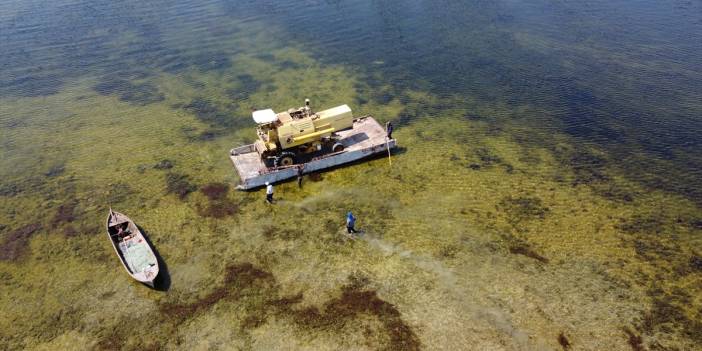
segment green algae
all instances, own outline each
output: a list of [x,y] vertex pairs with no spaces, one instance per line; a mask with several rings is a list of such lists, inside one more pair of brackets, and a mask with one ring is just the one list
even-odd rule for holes
[[[430,349],[503,349],[582,348],[586,349],[693,348],[699,342],[699,281],[699,210],[695,203],[671,192],[649,190],[623,176],[601,149],[576,147],[567,133],[555,135],[549,143],[525,146],[519,138],[542,133],[504,120],[525,107],[488,103],[472,96],[436,96],[426,91],[401,89],[377,79],[373,84],[353,68],[323,63],[301,47],[276,43],[268,29],[251,25],[223,44],[241,51],[197,54],[147,77],[135,76],[114,85],[92,76],[42,97],[4,98],[0,114],[22,121],[4,135],[12,147],[2,148],[2,234],[0,342],[12,349],[64,348],[72,343],[88,349],[181,349],[208,348],[275,349],[285,344],[299,349]],[[249,116],[250,107],[282,109],[300,105],[308,96],[318,108],[356,101],[355,112],[398,122],[396,136],[402,148],[392,156],[392,167],[385,157],[309,176],[301,190],[293,183],[276,184],[277,205],[266,205],[262,192],[232,192],[228,187],[237,181],[226,151],[253,139],[254,128]],[[123,272],[104,234],[103,224],[108,206],[127,214],[143,227],[168,266],[169,289],[164,292],[137,285]],[[344,214],[353,210],[363,234],[354,240],[344,235]],[[53,113],[35,109],[38,103]]]

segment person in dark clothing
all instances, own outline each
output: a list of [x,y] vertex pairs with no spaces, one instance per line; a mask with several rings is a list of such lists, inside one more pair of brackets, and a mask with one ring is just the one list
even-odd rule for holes
[[394,128],[391,122],[389,120],[386,124],[386,130],[388,139],[392,139],[392,135]]
[[358,233],[358,231],[354,229],[356,219],[350,211],[349,211],[347,215],[346,222],[347,232],[350,233]]
[[302,184],[304,168],[304,165],[299,165],[297,169],[297,183],[299,188],[301,188]]

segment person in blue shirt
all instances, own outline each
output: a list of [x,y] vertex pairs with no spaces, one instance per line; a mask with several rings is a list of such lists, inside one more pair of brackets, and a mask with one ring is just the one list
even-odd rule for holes
[[354,229],[356,219],[350,211],[349,211],[346,218],[346,222],[347,232],[350,233],[359,233]]

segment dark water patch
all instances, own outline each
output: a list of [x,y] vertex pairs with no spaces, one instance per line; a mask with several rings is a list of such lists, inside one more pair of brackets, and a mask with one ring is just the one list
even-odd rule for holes
[[94,350],[113,351],[157,351],[165,349],[160,342],[156,341],[147,342],[141,341],[137,343],[129,343],[129,337],[128,332],[120,331],[118,327],[117,329],[107,333],[107,335],[102,336],[95,345]]
[[305,235],[303,231],[290,226],[279,227],[279,226],[268,225],[263,227],[262,233],[264,237],[268,240],[278,239],[287,240],[294,240],[299,238]]
[[68,237],[68,238],[77,236],[79,233],[79,231],[74,227],[70,225],[64,227],[63,232],[64,236]]
[[306,175],[308,180],[312,181],[313,182],[319,182],[324,180],[324,177],[322,173],[318,172],[314,172]]
[[274,55],[265,53],[263,54],[259,54],[254,57],[256,58],[267,63],[272,63],[276,61],[276,57]]
[[24,97],[36,97],[49,96],[58,93],[65,83],[61,76],[57,74],[46,74],[41,72],[41,69],[26,73],[22,77],[6,80],[0,80],[0,95],[6,95]]
[[680,249],[678,246],[660,242],[656,238],[644,237],[639,237],[633,241],[635,253],[642,259],[652,264],[657,265],[663,264],[667,266],[669,264],[679,259],[680,253]]
[[606,173],[607,160],[604,158],[582,150],[577,150],[560,159],[563,165],[571,169],[575,175],[571,185],[578,185],[582,184],[586,185],[596,183],[608,181],[609,179]]
[[165,100],[165,95],[159,91],[158,87],[154,83],[146,82],[136,83],[126,79],[108,76],[101,82],[93,86],[93,90],[102,95],[117,95],[120,100],[138,106],[143,106],[159,102]]
[[613,182],[605,182],[592,187],[592,189],[596,194],[612,201],[628,203],[631,202],[639,195],[638,192],[626,188]]
[[374,102],[378,103],[379,104],[386,105],[390,103],[395,97],[395,96],[392,92],[386,91],[379,91],[375,93],[374,93],[372,97]]
[[230,69],[232,65],[232,62],[229,54],[222,52],[203,52],[192,56],[186,59],[190,64],[194,66],[201,71],[205,72],[214,71],[224,71]]
[[562,349],[566,351],[571,349],[571,344],[569,340],[562,331],[561,333],[559,333],[557,340],[560,345],[561,345]]
[[550,211],[550,209],[544,205],[541,199],[537,197],[524,196],[515,198],[510,195],[502,199],[498,205],[508,216],[508,221],[513,225],[518,225],[524,221],[537,220],[543,220]]
[[389,339],[386,345],[376,345],[378,349],[387,350],[421,350],[421,342],[411,327],[404,322],[400,313],[394,305],[381,299],[375,290],[365,288],[362,284],[352,282],[341,289],[341,296],[326,302],[321,310],[315,307],[310,307],[298,310],[290,308],[288,304],[282,304],[281,310],[292,318],[295,323],[302,328],[316,330],[332,330],[338,333],[343,333],[351,321],[362,315],[373,316],[381,323]]
[[168,159],[164,159],[153,165],[154,170],[155,169],[162,170],[172,169],[175,163],[176,162]]
[[359,93],[357,93],[356,97],[355,95],[355,100],[354,100],[356,104],[357,105],[361,106],[367,104],[369,101],[367,97]]
[[593,92],[571,86],[562,91],[559,97],[564,101],[569,110],[562,115],[561,119],[565,125],[563,131],[567,134],[590,142],[595,141],[602,143],[620,143],[624,141],[625,135],[624,133],[609,126],[609,124],[614,124],[609,119],[607,115],[603,115],[600,111],[612,105],[600,98],[594,96]]
[[53,177],[58,176],[64,173],[65,169],[65,165],[61,164],[53,166],[43,174],[47,177]]
[[438,257],[448,259],[452,259],[456,257],[457,255],[461,250],[461,249],[458,245],[452,244],[448,244],[450,245],[445,245],[440,248],[438,253]]
[[65,202],[59,206],[54,216],[51,221],[51,225],[54,227],[59,226],[63,224],[73,222],[76,218],[74,213],[78,203],[77,201],[72,199]]
[[294,70],[299,69],[303,66],[296,62],[289,60],[285,60],[278,62],[277,65],[280,69],[284,70],[288,69],[292,69]]
[[173,74],[177,74],[182,72],[188,69],[189,67],[188,63],[184,59],[186,53],[182,50],[172,48],[164,47],[160,47],[160,57],[156,59],[153,63],[153,67],[167,73]]
[[169,60],[161,63],[161,68],[164,72],[168,73],[175,74],[185,71],[189,66],[187,63],[183,62],[178,58],[174,58],[171,60]]
[[169,172],[166,176],[165,180],[167,193],[170,193],[178,195],[180,199],[184,199],[190,193],[197,190],[197,186],[191,183],[189,176],[180,173],[174,172]]
[[648,153],[660,159],[670,161],[674,161],[676,157],[670,144],[667,143],[655,142],[651,140],[641,140],[640,143],[644,150]]
[[[488,149],[483,147],[475,149],[472,156],[467,156],[474,161],[465,163],[466,168],[476,171],[486,168],[490,168],[494,166],[499,165],[508,173],[510,174],[514,172],[514,167],[510,164],[504,162],[502,158]],[[451,155],[450,161],[454,162],[462,160],[461,158],[455,155]]]
[[209,183],[201,187],[200,191],[210,200],[220,200],[226,197],[228,193],[229,189],[229,185],[225,183],[219,183],[215,182],[213,183]]
[[239,212],[239,204],[230,199],[224,198],[225,199],[211,200],[207,205],[198,204],[196,206],[198,214],[203,217],[209,217],[219,219],[235,215]]
[[689,265],[690,267],[693,271],[702,273],[702,256],[695,254],[694,254],[690,257],[689,261]]
[[125,336],[122,336],[116,329],[107,335],[100,338],[100,339],[95,346],[95,350],[115,351],[119,351],[124,349],[126,341]]
[[125,183],[118,182],[116,183],[111,183],[107,185],[107,193],[104,197],[104,202],[108,205],[123,203],[136,193],[131,186]]
[[693,251],[692,253],[679,255],[675,261],[671,263],[674,267],[672,271],[673,273],[673,277],[684,277],[691,274],[698,274],[702,273],[702,257]]
[[205,142],[213,140],[219,137],[227,134],[225,131],[219,128],[200,130],[198,128],[191,126],[184,126],[180,128],[180,131],[185,138],[190,142]]
[[624,331],[627,336],[627,341],[629,345],[633,351],[644,351],[646,350],[644,346],[643,345],[643,338],[639,335],[638,335],[633,331],[628,328],[623,328]]
[[226,90],[227,95],[232,101],[237,102],[249,99],[250,95],[254,93],[260,89],[263,83],[255,79],[252,75],[248,74],[241,74],[236,76],[234,81],[231,82],[231,84],[235,85],[235,88],[231,88]]
[[27,250],[30,237],[43,227],[40,223],[32,223],[19,228],[6,234],[3,242],[0,246],[0,260],[7,261],[13,261],[23,256]]
[[479,148],[475,150],[475,154],[478,158],[483,166],[490,166],[501,163],[502,159],[497,155],[492,153],[489,149],[485,148]]
[[0,196],[7,197],[13,197],[19,194],[24,191],[25,187],[20,183],[12,182],[8,182],[4,184],[0,184]]
[[213,127],[222,127],[226,128],[235,126],[235,121],[233,117],[233,111],[228,110],[213,102],[205,98],[196,98],[182,108],[195,115],[196,118],[205,123]]
[[423,117],[437,116],[442,114],[444,109],[451,107],[451,106],[440,103],[433,104],[423,100],[418,101],[406,93],[402,93],[395,95],[400,102],[405,105],[398,118],[393,123],[397,127],[407,126],[413,121]]
[[209,141],[213,140],[219,136],[224,134],[222,132],[210,130],[206,130],[199,133],[196,138],[199,141]]
[[489,120],[488,118],[476,113],[467,113],[463,115],[463,118],[469,121],[485,121]]
[[511,254],[522,255],[534,259],[542,263],[549,263],[549,259],[541,255],[535,251],[529,245],[524,242],[518,242],[513,244],[509,247],[509,251]]
[[245,297],[249,298],[253,295],[263,295],[271,292],[271,290],[275,283],[275,277],[269,272],[257,267],[250,263],[245,262],[228,266],[225,270],[223,285],[217,288],[213,291],[205,296],[191,303],[163,303],[159,305],[159,312],[168,320],[176,324],[179,324],[203,311],[208,309],[222,300],[234,301]]
[[112,77],[107,77],[101,82],[93,86],[94,91],[101,95],[109,95],[116,94],[129,88],[130,84],[128,80]]
[[645,215],[637,214],[623,221],[619,225],[618,223],[617,228],[627,234],[652,234],[657,235],[663,233],[664,229],[665,229],[664,220],[653,215]]
[[680,335],[690,339],[698,343],[702,342],[702,313],[699,309],[690,311],[681,306],[690,306],[690,295],[679,289],[667,292],[657,289],[649,290],[649,294],[652,298],[652,306],[644,315],[641,322],[641,330],[651,335],[659,332],[667,334]]
[[134,105],[143,106],[165,100],[165,95],[159,91],[156,85],[152,83],[140,83],[138,84],[132,84],[128,91],[123,91],[120,95],[120,100]]

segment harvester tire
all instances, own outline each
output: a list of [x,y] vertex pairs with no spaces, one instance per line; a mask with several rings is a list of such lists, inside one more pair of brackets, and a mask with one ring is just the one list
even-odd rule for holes
[[332,147],[332,152],[340,152],[344,150],[344,145],[340,143],[335,143]]
[[295,164],[295,154],[291,152],[283,152],[275,158],[274,165],[275,167],[279,167],[290,166],[294,164]]

